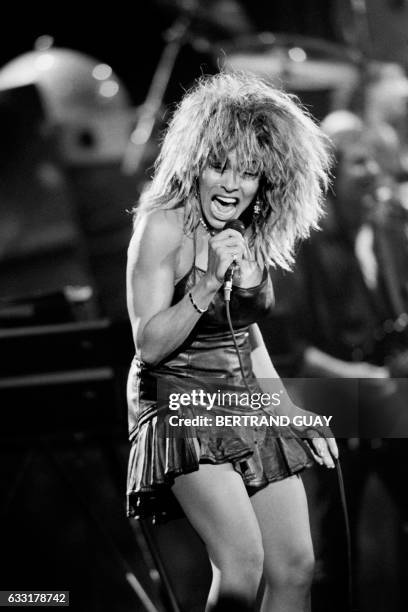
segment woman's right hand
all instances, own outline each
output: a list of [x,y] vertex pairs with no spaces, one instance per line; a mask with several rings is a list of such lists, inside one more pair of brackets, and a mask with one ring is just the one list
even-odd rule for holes
[[228,229],[220,232],[209,240],[208,249],[208,260],[206,276],[209,283],[218,289],[224,281],[225,273],[233,261],[236,261],[238,266],[247,250],[246,242],[243,236],[237,231],[233,229]]

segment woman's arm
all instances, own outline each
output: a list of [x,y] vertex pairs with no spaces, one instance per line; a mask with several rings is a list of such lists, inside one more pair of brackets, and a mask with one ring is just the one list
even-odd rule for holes
[[[283,414],[292,418],[293,416],[308,413],[294,405],[282,383],[278,374],[273,365],[264,343],[262,335],[257,324],[252,324],[249,329],[249,337],[251,348],[251,359],[254,373],[258,380],[262,391],[270,395],[282,392],[280,405]],[[313,444],[314,450],[314,458],[320,464],[324,464],[328,467],[335,467],[330,454],[337,458],[338,456],[338,450],[334,438],[318,438],[316,437],[309,441]]]
[[[181,250],[183,235],[183,224],[179,210],[157,210],[139,219],[128,250],[127,285],[128,310],[132,326],[136,350],[145,363],[154,364],[160,362],[184,342],[202,315],[193,304],[188,294],[177,303],[171,306],[177,272],[180,276],[179,261],[183,262]],[[206,310],[223,282],[226,270],[234,259],[241,261],[246,247],[246,243],[240,233],[231,229],[220,232],[209,240],[208,249],[207,271],[191,290],[192,301],[199,309]]]
[[[200,318],[200,314],[193,306],[188,295],[184,296],[177,304],[171,306],[177,269],[177,265],[182,237],[182,230],[175,211],[156,211],[138,220],[128,251],[127,280],[127,298],[129,315],[131,320],[136,350],[147,364],[155,364],[174,351],[185,340]],[[203,277],[191,290],[194,301],[201,309],[207,308],[218,288],[208,277]]]
[[[259,379],[262,387],[262,382],[266,379],[279,379],[279,375],[273,365],[266,347],[260,330],[257,324],[252,324],[249,328],[249,339],[251,347],[251,358],[253,371],[257,379]],[[268,388],[263,390],[269,392]]]

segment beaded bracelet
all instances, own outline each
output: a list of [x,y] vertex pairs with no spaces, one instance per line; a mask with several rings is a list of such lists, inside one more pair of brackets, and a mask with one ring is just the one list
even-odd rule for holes
[[200,308],[195,302],[192,295],[191,291],[189,291],[188,295],[191,302],[191,303],[196,311],[200,314],[201,314],[205,313],[208,309],[208,307],[204,309]]

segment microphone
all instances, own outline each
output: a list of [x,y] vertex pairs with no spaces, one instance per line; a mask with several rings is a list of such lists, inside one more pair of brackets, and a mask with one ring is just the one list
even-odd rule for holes
[[[228,268],[225,274],[224,279],[225,282],[224,287],[224,300],[229,302],[232,286],[233,277],[236,270],[239,266],[236,262],[232,262]],[[232,229],[239,232],[243,237],[245,232],[245,226],[241,220],[237,219],[232,219],[225,224],[223,230]]]

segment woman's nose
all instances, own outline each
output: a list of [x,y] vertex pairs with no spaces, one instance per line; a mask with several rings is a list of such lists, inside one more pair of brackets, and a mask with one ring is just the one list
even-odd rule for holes
[[231,192],[238,189],[239,183],[239,174],[234,169],[228,168],[224,170],[222,176],[221,185],[226,191]]

